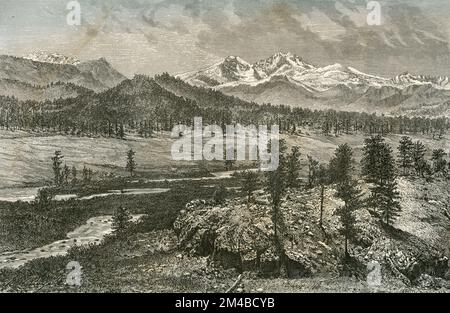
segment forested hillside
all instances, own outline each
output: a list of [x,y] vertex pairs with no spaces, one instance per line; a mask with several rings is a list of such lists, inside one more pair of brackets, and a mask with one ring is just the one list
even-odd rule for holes
[[376,133],[418,133],[429,134],[440,138],[448,130],[449,122],[446,117],[435,118],[417,117],[397,117],[363,113],[330,110],[322,111],[284,106],[275,106],[268,104],[259,105],[241,100],[235,97],[225,95],[219,91],[193,86],[167,74],[163,74],[154,78],[137,74],[133,79],[124,80],[118,85],[103,92],[95,93],[87,89],[78,89],[78,97],[41,101],[20,101],[14,97],[0,96],[0,128],[13,129],[61,132],[74,135],[103,135],[123,138],[127,133],[136,131],[142,134],[149,134],[154,130],[170,130],[178,123],[190,125],[195,116],[201,116],[205,124],[215,123],[222,126],[233,123],[250,124],[279,124],[282,131],[296,132],[299,126],[306,125],[322,130],[326,134],[335,134],[355,132]]

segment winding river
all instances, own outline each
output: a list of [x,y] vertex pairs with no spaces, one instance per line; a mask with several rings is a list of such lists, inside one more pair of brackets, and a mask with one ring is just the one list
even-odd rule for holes
[[[83,225],[68,233],[65,239],[59,240],[47,245],[35,249],[29,250],[0,253],[0,269],[7,268],[17,268],[32,260],[40,258],[45,258],[63,255],[67,254],[70,248],[76,246],[80,246],[100,243],[105,236],[112,233],[112,216],[100,216],[91,218]],[[132,215],[132,221],[134,222],[138,221],[143,215]]]
[[[72,199],[84,200],[88,200],[99,197],[107,197],[113,195],[131,195],[152,194],[156,194],[168,192],[171,189],[165,188],[138,188],[135,189],[111,190],[107,192],[98,194],[93,194],[88,196],[80,197],[74,194],[63,194],[54,196],[53,200],[58,201],[64,201]],[[31,202],[35,200],[38,193],[39,188],[7,188],[5,189],[0,189],[0,201],[11,202],[15,202],[19,201],[26,202]]]

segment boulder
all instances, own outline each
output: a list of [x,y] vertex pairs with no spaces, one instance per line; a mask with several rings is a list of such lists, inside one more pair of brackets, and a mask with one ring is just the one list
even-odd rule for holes
[[[226,268],[233,267],[241,271],[257,271],[266,275],[272,275],[277,273],[279,261],[278,253],[275,253],[273,224],[271,218],[271,209],[269,205],[255,204],[248,208],[245,200],[233,199],[220,206],[212,205],[201,205],[189,203],[186,207],[190,209],[184,214],[180,214],[174,224],[174,228],[179,240],[179,246],[193,254],[203,256],[210,256],[213,261]],[[299,207],[282,207],[283,223],[280,239],[284,253],[284,261],[288,277],[300,277],[309,276],[314,272],[321,271],[323,266],[314,260],[320,255],[329,264],[333,264],[334,271],[337,267],[338,259],[333,256],[335,249],[328,246],[325,250],[323,245],[326,240],[317,225],[306,225],[306,222],[299,222],[297,211]]]

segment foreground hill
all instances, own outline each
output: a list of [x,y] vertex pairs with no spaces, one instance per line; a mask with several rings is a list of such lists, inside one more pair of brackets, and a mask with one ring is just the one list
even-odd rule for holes
[[[444,201],[439,194],[446,189],[447,183],[444,179],[431,182],[430,188],[423,188],[423,181],[408,181],[402,178],[400,182],[400,191],[405,202],[402,206],[403,212],[393,227],[384,226],[370,208],[362,208],[356,212],[356,221],[357,233],[350,247],[351,262],[349,270],[353,276],[358,278],[361,288],[372,288],[366,284],[370,263],[375,262],[381,267],[382,285],[377,287],[388,291],[393,285],[405,288],[431,283],[450,289],[450,283],[444,280],[450,272],[448,262],[450,220]],[[224,267],[246,272],[258,272],[264,276],[271,277],[276,270],[276,254],[272,239],[273,233],[270,202],[264,190],[256,192],[255,201],[248,206],[244,199],[232,199],[221,205],[216,205],[203,201],[195,201],[186,205],[186,209],[181,212],[174,225],[179,244],[187,253],[202,256],[209,256],[211,260]],[[326,190],[324,220],[323,228],[319,226],[320,206],[320,189],[305,190],[301,188],[289,190],[279,210],[283,221],[283,235],[281,240],[285,251],[287,276],[291,278],[308,277],[340,277],[346,271],[343,265],[343,238],[340,233],[340,223],[336,213],[342,203],[335,195],[336,191],[331,187]],[[244,285],[248,288],[262,283],[265,290],[281,291],[277,285],[270,286],[253,277],[253,282]],[[282,291],[297,291],[295,285]],[[413,213],[421,218],[412,218]],[[367,186],[363,185],[363,189],[367,192]]]

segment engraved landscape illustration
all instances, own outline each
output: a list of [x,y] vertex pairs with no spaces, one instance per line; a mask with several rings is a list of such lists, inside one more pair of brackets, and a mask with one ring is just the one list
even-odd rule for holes
[[114,0],[110,1],[2,0],[0,4],[0,293],[72,293],[123,292],[127,293],[412,292],[450,292],[450,5],[449,1],[281,0]]

